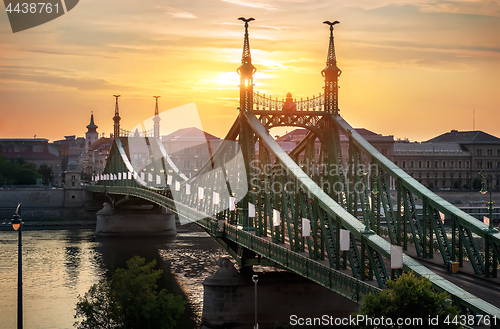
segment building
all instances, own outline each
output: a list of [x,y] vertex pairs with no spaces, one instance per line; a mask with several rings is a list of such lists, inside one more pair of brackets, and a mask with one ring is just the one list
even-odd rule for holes
[[79,163],[81,155],[85,153],[86,142],[84,137],[79,137],[77,138],[75,135],[65,136],[64,135],[65,139],[55,141],[51,144],[59,151],[59,153],[61,160],[61,164],[62,172],[65,172],[67,170],[68,162],[72,160]]
[[98,132],[97,131],[98,126],[96,124],[95,126],[93,114],[92,112],[90,122],[86,127],[88,130],[85,135],[85,141],[86,139],[85,148],[85,153],[86,153],[90,150],[90,145],[94,143],[98,140],[99,136]]
[[[390,134],[389,136],[378,134],[364,128],[354,128],[358,133],[381,153],[392,160],[393,152],[394,137]],[[308,129],[296,129],[276,138],[276,140],[281,147],[289,154],[297,144],[306,136],[309,131]],[[348,152],[349,142],[348,137],[341,133],[340,134],[340,140],[342,147],[342,153],[346,163],[348,160]],[[315,147],[315,160],[319,161],[321,149],[321,142],[316,138]]]
[[170,156],[175,165],[188,177],[190,177],[196,173],[210,158],[215,150],[218,148],[222,141],[221,139],[199,129],[194,127],[180,129],[168,135],[162,137],[162,143],[166,151]]
[[62,177],[61,162],[58,149],[48,143],[48,139],[38,138],[28,138],[24,139],[0,139],[0,154],[9,160],[16,160],[21,157],[26,162],[30,162],[35,164],[37,168],[44,164],[52,170],[52,179],[49,185],[58,186],[62,186]]
[[394,145],[393,154],[393,162],[421,183],[429,188],[446,189],[468,189],[480,187],[482,178],[480,174],[482,172],[485,177],[494,189],[500,189],[500,139],[496,137],[481,131],[461,131],[453,130],[424,142],[397,141]]

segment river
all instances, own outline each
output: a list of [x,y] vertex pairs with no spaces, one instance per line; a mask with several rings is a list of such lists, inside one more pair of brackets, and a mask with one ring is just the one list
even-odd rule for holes
[[[116,268],[124,268],[128,259],[135,255],[145,257],[148,262],[156,258],[159,268],[164,271],[158,285],[175,294],[181,294],[188,303],[186,309],[176,328],[199,328],[203,298],[203,280],[217,270],[216,259],[227,254],[213,239],[193,223],[179,226],[177,237],[159,237],[95,238],[94,228],[56,228],[34,229],[24,228],[23,233],[23,276],[24,328],[62,329],[73,328],[75,308],[79,295],[84,295],[91,285],[112,274]],[[17,316],[17,232],[3,229],[0,233],[0,328],[5,329],[16,328]]]

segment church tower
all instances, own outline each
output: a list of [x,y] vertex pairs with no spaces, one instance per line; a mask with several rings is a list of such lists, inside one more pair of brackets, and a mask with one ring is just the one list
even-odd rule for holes
[[86,127],[88,130],[85,135],[85,153],[87,153],[91,144],[98,140],[99,136],[98,132],[95,130],[99,127],[94,123],[93,111],[92,110],[90,122]]

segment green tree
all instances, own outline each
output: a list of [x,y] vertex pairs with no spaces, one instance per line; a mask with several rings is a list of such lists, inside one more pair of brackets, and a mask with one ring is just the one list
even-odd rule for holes
[[[380,328],[402,328],[409,327],[403,325],[399,326],[395,324],[397,318],[408,319],[416,319],[421,318],[423,321],[423,327],[431,327],[428,323],[429,318],[434,319],[437,315],[440,323],[432,328],[461,328],[461,326],[452,323],[454,317],[459,314],[456,308],[447,301],[448,297],[447,293],[437,293],[432,290],[432,284],[429,279],[422,277],[418,277],[412,272],[404,274],[395,281],[388,281],[389,288],[384,290],[377,294],[369,294],[363,300],[358,315],[364,315],[368,318],[391,318],[393,321],[393,325]],[[374,328],[365,324],[360,328]],[[444,323],[448,315],[449,323]]]
[[184,311],[185,303],[180,296],[175,296],[164,289],[158,291],[157,280],[161,277],[162,270],[155,270],[156,260],[146,264],[146,259],[135,256],[127,262],[127,269],[119,269],[114,273],[110,282],[102,280],[91,288],[83,297],[79,296],[79,300],[77,304],[75,318],[83,318],[82,322],[76,322],[75,327],[82,329],[101,328],[154,329],[152,328],[169,329],[175,326],[179,317]]
[[50,184],[48,183],[52,181],[52,168],[48,167],[48,165],[46,164],[42,164],[38,169],[38,173],[43,176],[44,184]]
[[36,184],[36,180],[37,178],[41,178],[43,176],[39,175],[36,171],[34,171],[29,168],[20,168],[14,175],[14,183],[20,185],[32,185]]
[[472,186],[474,190],[478,190],[481,189],[482,185],[482,180],[479,178],[475,178],[472,184]]

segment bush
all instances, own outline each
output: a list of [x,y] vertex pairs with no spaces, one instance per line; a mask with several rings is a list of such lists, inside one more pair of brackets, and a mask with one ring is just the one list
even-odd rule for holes
[[[456,307],[447,302],[448,296],[447,292],[437,293],[432,290],[432,285],[429,279],[422,277],[417,278],[413,272],[404,274],[395,281],[388,281],[389,289],[386,289],[377,294],[369,294],[363,300],[360,309],[359,315],[364,315],[368,318],[391,318],[393,322],[393,326],[379,326],[382,328],[403,328],[408,327],[403,325],[400,326],[396,325],[396,319],[400,318],[407,319],[423,319],[422,327],[431,327],[428,321],[437,317],[440,323],[432,328],[460,328],[460,326],[452,323],[451,322],[455,316],[459,314]],[[373,326],[365,325],[361,325],[360,328],[373,328]],[[446,324],[444,322],[448,314],[450,323]]]
[[164,289],[158,292],[157,280],[161,277],[162,270],[153,270],[156,265],[156,260],[146,264],[145,258],[135,256],[127,262],[127,269],[118,269],[113,275],[111,281],[104,279],[97,284],[92,286],[83,297],[79,296],[76,311],[75,318],[83,318],[82,322],[76,322],[74,326],[81,329],[100,328],[110,329],[114,328],[141,329],[150,329],[154,328],[169,329],[175,326],[179,317],[184,311],[185,303],[180,296],[175,296]]

